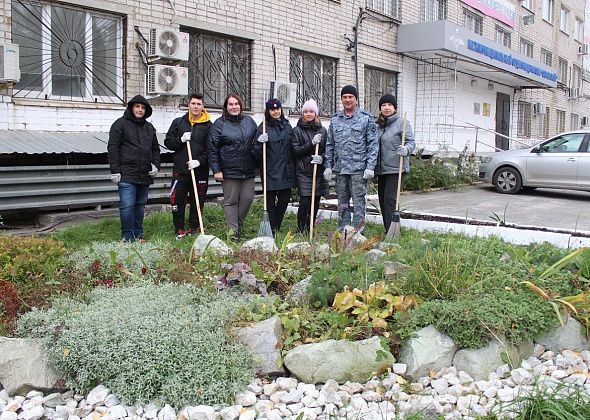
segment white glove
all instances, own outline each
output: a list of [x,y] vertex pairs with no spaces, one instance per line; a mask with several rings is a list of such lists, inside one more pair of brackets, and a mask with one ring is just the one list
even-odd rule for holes
[[400,155],[405,157],[409,155],[409,151],[408,147],[404,145],[405,146],[399,146],[397,150],[397,153]]
[[311,163],[313,164],[320,165],[323,163],[323,159],[322,156],[318,155],[311,155]]
[[198,168],[200,166],[200,162],[199,161],[195,159],[196,160],[189,160],[187,163],[188,169],[191,170]]
[[331,181],[332,177],[332,169],[330,168],[326,168],[324,171],[323,175],[325,180],[327,181]]
[[363,175],[363,179],[368,180],[368,179],[372,179],[374,176],[374,171],[366,169],[365,170]]
[[110,174],[110,178],[113,183],[118,184],[120,182],[121,178],[121,174],[120,173]]
[[149,174],[151,177],[155,177],[159,171],[157,167],[152,163],[151,166],[151,171],[150,169]]
[[322,139],[322,135],[321,134],[317,134],[312,138],[311,142],[314,146],[320,143]]
[[181,140],[183,144],[184,143],[188,142],[191,138],[191,132],[186,132],[181,136]]
[[263,133],[258,137],[257,141],[261,143],[266,143],[268,140],[268,135],[267,133]]

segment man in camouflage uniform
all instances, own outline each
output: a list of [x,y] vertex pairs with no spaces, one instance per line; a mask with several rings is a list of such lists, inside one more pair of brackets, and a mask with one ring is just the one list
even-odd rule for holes
[[325,157],[325,165],[324,178],[330,182],[333,172],[336,174],[336,190],[338,197],[338,230],[343,231],[346,225],[351,225],[351,217],[350,198],[353,204],[352,226],[360,232],[363,230],[365,221],[365,198],[367,189],[366,185],[368,180],[373,178],[376,164],[378,149],[378,136],[377,127],[371,114],[358,107],[358,91],[354,86],[348,85],[341,90],[341,98],[343,109],[332,116],[327,138]]

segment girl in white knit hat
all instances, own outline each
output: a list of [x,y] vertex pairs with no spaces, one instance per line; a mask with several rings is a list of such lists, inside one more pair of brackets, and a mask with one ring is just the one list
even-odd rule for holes
[[[310,223],[314,223],[317,215],[320,197],[328,193],[328,183],[322,175],[324,170],[323,161],[325,150],[327,131],[322,125],[318,116],[318,106],[315,100],[311,99],[304,103],[302,110],[302,116],[294,129],[295,136],[294,141],[294,152],[296,159],[296,169],[297,183],[300,200],[297,216],[298,230],[302,233],[308,233]],[[315,194],[315,201],[313,221],[311,217],[311,204],[313,173],[313,166],[317,164],[317,170]],[[319,143],[319,152],[315,155],[315,148]]]

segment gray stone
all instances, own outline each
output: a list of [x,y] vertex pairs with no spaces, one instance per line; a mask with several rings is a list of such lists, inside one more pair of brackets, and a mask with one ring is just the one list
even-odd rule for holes
[[312,245],[308,242],[292,242],[294,243],[289,243],[285,248],[286,252],[289,254],[309,254],[311,251]]
[[396,261],[384,261],[384,274],[385,278],[392,280],[396,279],[399,275],[406,273],[410,268],[410,266]]
[[[238,405],[234,405],[225,408],[221,410],[219,414],[223,420],[234,420],[240,417],[240,411],[242,407]],[[211,416],[211,419],[213,419],[213,416]]]
[[272,237],[258,237],[247,241],[241,246],[241,250],[257,250],[263,252],[270,253],[274,253],[279,251]]
[[557,325],[544,335],[536,340],[537,343],[543,346],[547,350],[559,353],[566,349],[580,352],[586,350],[590,350],[590,344],[584,333],[584,329],[580,323],[568,315],[563,317],[564,321],[564,326]]
[[158,416],[157,415],[158,420],[176,420],[176,414],[175,410],[169,405],[167,404],[159,411]]
[[406,364],[407,368],[406,375],[412,378],[416,378],[428,375],[430,370],[439,370],[450,365],[458,348],[454,341],[449,336],[440,333],[434,326],[430,325],[416,332],[414,337],[407,339],[402,345],[399,362]]
[[238,330],[238,339],[258,358],[258,372],[263,375],[282,375],[285,373],[281,363],[281,356],[280,345],[282,334],[282,325],[280,319],[276,316],[266,320]]
[[86,404],[93,406],[99,404],[103,404],[110,392],[111,391],[102,384],[97,386],[92,390],[90,392],[86,398]]
[[292,303],[299,302],[307,302],[309,295],[307,291],[308,287],[311,282],[312,278],[311,276],[308,276],[302,280],[298,282],[293,284],[293,285],[287,294],[285,300]]
[[390,242],[380,242],[378,246],[378,249],[382,251],[391,253],[399,251],[401,247],[398,243]]
[[48,391],[58,390],[63,390],[62,382],[57,374],[50,365],[46,361],[40,340],[15,338],[0,337],[0,382],[9,394],[23,394],[32,389]]
[[54,408],[58,406],[59,405],[64,405],[66,402],[63,397],[60,393],[52,393],[43,398],[43,404],[47,407]]
[[[186,410],[189,420],[213,420],[216,418],[215,411],[213,407],[202,405],[198,405],[200,406],[187,407]],[[227,419],[221,415],[224,420]],[[239,410],[238,413],[239,416]]]
[[230,255],[233,253],[232,249],[225,244],[222,240],[217,237],[213,235],[198,235],[193,245],[193,254],[196,256],[204,255],[206,253],[211,253],[215,255]]
[[458,371],[462,370],[468,373],[476,380],[487,380],[489,374],[506,363],[504,359],[508,358],[512,366],[517,367],[525,359],[531,356],[533,352],[533,342],[528,342],[522,343],[517,347],[508,342],[505,338],[500,337],[490,341],[487,346],[479,349],[464,349],[457,351],[453,359],[453,364]]
[[379,260],[387,255],[386,253],[380,250],[376,249],[370,249],[366,254],[366,258],[368,262],[373,263],[377,262]]
[[[332,378],[339,383],[343,383],[347,381],[356,382],[363,382],[370,378],[371,374],[392,365],[396,361],[389,351],[382,348],[379,337],[372,337],[365,340],[354,342],[346,340],[328,340],[318,343],[302,345],[291,350],[285,355],[284,362],[289,371],[300,380],[307,383],[323,383]],[[378,354],[382,356],[379,362],[376,361]]]
[[9,411],[5,411],[0,414],[0,420],[17,420],[18,415],[17,414],[16,412]]

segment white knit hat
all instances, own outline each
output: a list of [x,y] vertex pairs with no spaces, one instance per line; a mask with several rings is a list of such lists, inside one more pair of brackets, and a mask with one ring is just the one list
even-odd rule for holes
[[318,114],[318,107],[316,102],[314,99],[310,99],[303,104],[302,111],[309,110],[313,111],[317,116]]

